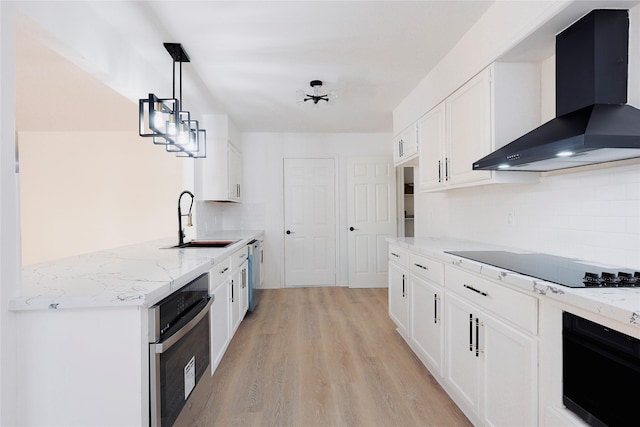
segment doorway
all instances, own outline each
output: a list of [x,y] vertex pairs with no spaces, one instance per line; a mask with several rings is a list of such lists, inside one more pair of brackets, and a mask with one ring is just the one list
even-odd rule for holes
[[284,159],[284,275],[284,287],[317,286],[336,286],[336,237],[335,160],[324,158],[317,159],[297,158]]

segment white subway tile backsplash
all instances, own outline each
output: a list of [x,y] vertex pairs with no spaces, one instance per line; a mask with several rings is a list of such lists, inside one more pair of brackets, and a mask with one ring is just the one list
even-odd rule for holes
[[[474,240],[583,259],[591,261],[636,268],[640,268],[640,163],[633,162],[617,166],[553,174],[541,176],[539,184],[515,185],[497,185],[447,191],[445,196],[421,193],[416,194],[416,225],[418,235],[432,235],[428,218],[441,218],[439,229],[442,235],[458,238]],[[428,215],[423,215],[424,207],[428,207]],[[514,219],[509,223],[509,217]]]

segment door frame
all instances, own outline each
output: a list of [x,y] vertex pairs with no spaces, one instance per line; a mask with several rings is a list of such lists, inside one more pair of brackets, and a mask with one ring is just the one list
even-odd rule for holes
[[286,230],[285,217],[286,212],[285,205],[285,161],[289,159],[294,160],[298,159],[313,160],[329,159],[333,161],[335,174],[334,181],[334,228],[333,235],[335,243],[335,270],[333,287],[342,286],[347,286],[338,283],[338,279],[341,266],[340,262],[341,246],[339,238],[340,216],[340,188],[339,184],[340,180],[340,160],[338,155],[324,155],[312,156],[284,156],[281,163],[282,177],[281,189],[282,193],[282,208],[281,231],[282,247],[281,254],[283,262],[282,275],[282,288],[287,288],[286,268],[285,245],[286,247],[285,230]]

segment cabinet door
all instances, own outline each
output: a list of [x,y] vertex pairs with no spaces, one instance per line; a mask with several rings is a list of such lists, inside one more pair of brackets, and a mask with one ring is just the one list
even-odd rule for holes
[[231,333],[229,304],[230,298],[229,294],[230,288],[230,280],[228,279],[217,286],[213,293],[215,299],[211,307],[211,344],[212,372],[214,372],[222,358],[230,341]]
[[430,370],[435,374],[443,375],[442,367],[443,337],[442,294],[441,288],[432,284],[427,281],[412,274],[410,277],[410,315],[411,319],[410,336],[411,341],[418,350],[431,366],[429,366]]
[[233,336],[241,320],[240,312],[241,302],[241,293],[240,289],[241,281],[241,270],[239,269],[232,274],[229,287],[230,291],[231,329],[231,336]]
[[446,338],[446,376],[452,392],[451,396],[465,412],[470,411],[477,413],[479,401],[479,365],[480,361],[479,349],[476,353],[477,333],[476,321],[479,317],[476,308],[453,294],[447,293],[445,300],[445,315],[447,327]]
[[431,110],[423,117],[418,121],[419,155],[419,185],[421,190],[437,188],[442,186],[446,181],[448,177],[445,173],[444,156],[445,132],[445,103],[443,102]]
[[406,336],[408,315],[407,292],[407,277],[408,277],[402,269],[394,263],[389,263],[389,285],[388,289],[389,309],[389,314],[403,336]]
[[491,171],[473,171],[472,166],[473,162],[483,157],[491,152],[491,120],[492,116],[491,89],[491,69],[486,69],[457,90],[446,100],[448,147],[445,159],[445,167],[449,170],[450,184],[457,184],[491,178]]
[[485,425],[504,426],[514,426],[537,425],[537,344],[535,339],[520,332],[487,314],[482,314],[479,342],[482,352],[480,356],[484,359],[482,377],[483,400],[481,412]]
[[243,174],[242,167],[242,159],[241,154],[238,149],[229,143],[228,148],[228,184],[229,182],[228,195],[229,199],[235,201],[240,201],[242,198],[242,178]]

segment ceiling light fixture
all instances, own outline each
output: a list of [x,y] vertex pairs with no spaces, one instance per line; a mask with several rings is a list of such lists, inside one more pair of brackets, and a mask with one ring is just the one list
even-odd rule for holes
[[324,94],[321,93],[323,82],[319,80],[313,80],[310,82],[310,86],[314,92],[312,94],[308,94],[303,90],[298,90],[297,95],[299,102],[313,101],[313,104],[317,105],[320,100],[324,101],[328,103],[337,100],[337,93],[334,91]]
[[[173,93],[171,98],[160,98],[150,93],[148,98],[139,100],[139,135],[143,137],[152,137],[154,144],[166,146],[166,151],[174,153],[179,157],[201,158],[206,157],[206,131],[200,128],[197,120],[191,119],[189,111],[183,111],[182,94],[182,62],[191,62],[180,43],[164,43],[164,46],[173,59]],[[175,96],[176,84],[176,63],[180,63],[179,90],[179,99]]]

